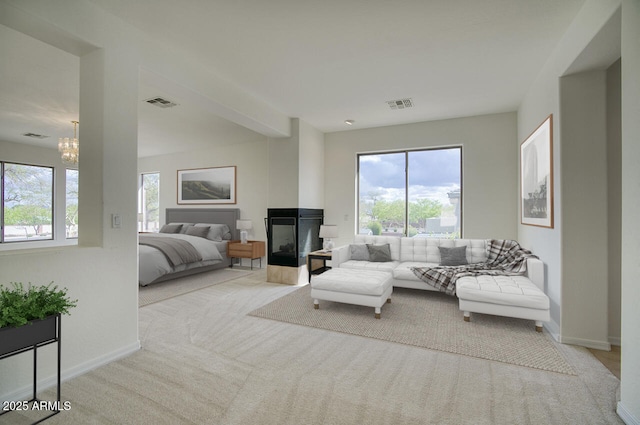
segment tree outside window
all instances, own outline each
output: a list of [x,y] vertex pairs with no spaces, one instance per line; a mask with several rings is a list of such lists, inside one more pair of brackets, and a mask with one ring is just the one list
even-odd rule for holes
[[3,223],[2,242],[41,240],[48,240],[53,239],[53,168],[21,164],[7,163],[2,163],[3,184],[3,196],[2,217]]
[[78,179],[79,175],[77,169],[66,169],[66,203],[65,218],[66,238],[78,238]]
[[157,232],[159,229],[159,183],[160,173],[145,173],[140,175],[138,210],[139,220],[139,231],[148,232]]

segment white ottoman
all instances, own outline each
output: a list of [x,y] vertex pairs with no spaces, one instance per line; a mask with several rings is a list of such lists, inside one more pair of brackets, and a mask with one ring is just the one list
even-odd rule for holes
[[319,309],[319,300],[338,302],[373,307],[375,308],[375,318],[380,319],[381,308],[386,302],[390,302],[390,298],[393,289],[392,282],[392,275],[388,272],[334,268],[319,275],[313,276],[311,282],[311,296],[314,300],[314,308]]
[[459,299],[459,309],[464,312],[464,320],[469,321],[472,312],[518,318],[535,320],[536,331],[542,332],[542,322],[550,321],[550,301],[546,294],[526,276],[499,276],[481,275],[479,276],[468,276],[458,279],[456,283],[456,294]]

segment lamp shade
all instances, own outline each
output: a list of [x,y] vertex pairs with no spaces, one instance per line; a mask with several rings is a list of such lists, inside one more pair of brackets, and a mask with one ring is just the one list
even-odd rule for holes
[[322,225],[320,226],[319,237],[322,238],[337,238],[338,236],[338,230],[337,225]]
[[242,230],[248,230],[252,228],[252,221],[247,219],[236,220],[236,225],[237,229]]

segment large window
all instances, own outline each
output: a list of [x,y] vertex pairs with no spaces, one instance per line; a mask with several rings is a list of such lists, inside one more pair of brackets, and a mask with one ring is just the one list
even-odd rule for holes
[[391,235],[417,237],[460,238],[462,233],[461,223],[462,179],[462,153],[460,147],[450,148],[417,150],[383,153],[358,154],[358,230],[360,234]]
[[66,169],[66,205],[65,218],[66,238],[78,238],[78,169]]
[[159,173],[145,173],[140,175],[138,208],[139,222],[139,231],[148,232],[157,232],[159,229]]
[[43,240],[53,240],[53,220],[54,172],[52,167],[37,166],[4,162],[0,162],[2,174],[2,233],[0,237],[0,242],[9,242]]

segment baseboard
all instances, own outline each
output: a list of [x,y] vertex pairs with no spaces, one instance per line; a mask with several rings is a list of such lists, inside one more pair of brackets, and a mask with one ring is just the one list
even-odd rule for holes
[[632,415],[625,407],[622,403],[623,402],[618,402],[616,412],[618,415],[626,425],[640,425],[640,419],[637,418]]
[[[61,371],[61,381],[66,381],[88,372],[94,369],[125,357],[137,351],[141,348],[140,341],[136,342],[112,352],[101,356],[81,364]],[[0,396],[0,400],[7,401],[15,401],[29,399],[32,395],[33,387],[31,383],[12,392]],[[39,393],[49,388],[56,386],[57,382],[57,378],[54,373],[52,376],[38,380],[37,387]]]
[[611,345],[620,346],[621,346],[621,338],[619,337],[609,337],[609,341]]
[[555,321],[551,320],[548,322],[544,322],[543,325],[544,329],[549,333],[556,342],[560,342],[560,336],[559,327],[558,325]]
[[576,345],[599,350],[607,351],[611,351],[611,344],[607,341],[600,341],[560,336],[559,342],[566,344]]

